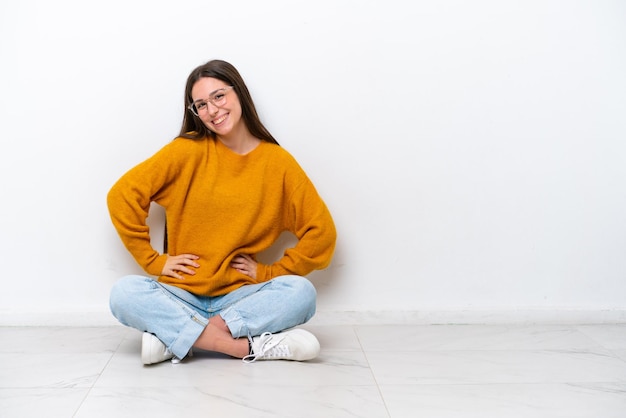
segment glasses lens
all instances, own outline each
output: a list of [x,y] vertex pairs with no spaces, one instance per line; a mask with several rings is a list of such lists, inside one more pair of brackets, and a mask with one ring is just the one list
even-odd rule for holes
[[212,103],[213,103],[217,106],[221,106],[225,104],[226,102],[226,96],[225,94],[226,90],[224,89],[220,89],[220,91],[216,92],[211,98]]

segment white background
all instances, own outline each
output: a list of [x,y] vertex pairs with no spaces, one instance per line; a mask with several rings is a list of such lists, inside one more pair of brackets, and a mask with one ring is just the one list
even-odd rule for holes
[[[182,119],[184,82],[190,70],[214,57],[230,61],[240,70],[270,131],[307,171],[334,215],[339,235],[335,259],[329,269],[310,275],[319,292],[318,309],[321,315],[389,312],[461,321],[473,312],[487,312],[488,318],[527,318],[529,313],[582,312],[590,318],[619,319],[626,310],[626,2],[616,0],[562,1],[492,1],[316,0],[144,1],[24,0],[0,3],[0,278],[0,323],[78,322],[99,318],[108,321],[108,291],[121,275],[141,272],[122,245],[109,220],[104,197],[113,183],[127,170],[177,136]],[[159,214],[154,212],[155,238],[160,233]]]

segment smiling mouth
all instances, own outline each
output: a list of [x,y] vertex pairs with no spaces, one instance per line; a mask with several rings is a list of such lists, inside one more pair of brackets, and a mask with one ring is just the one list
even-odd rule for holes
[[228,114],[224,114],[224,115],[218,118],[213,120],[212,123],[214,125],[218,125],[225,121],[228,116]]

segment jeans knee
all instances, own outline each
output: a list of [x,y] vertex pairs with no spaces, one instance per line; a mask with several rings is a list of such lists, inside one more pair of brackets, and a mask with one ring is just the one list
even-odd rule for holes
[[315,287],[309,280],[305,278],[301,278],[300,283],[302,297],[304,301],[306,301],[314,307],[316,303],[317,292]]
[[313,316],[316,310],[316,302],[317,292],[314,286],[307,278],[299,276],[287,276],[291,289],[293,293],[290,297],[290,299],[297,302],[299,308],[305,316],[307,321]]
[[110,292],[109,304],[111,312],[122,324],[127,324],[126,317],[130,308],[137,304],[136,296],[140,288],[145,288],[145,284],[153,279],[141,276],[126,276],[115,282]]

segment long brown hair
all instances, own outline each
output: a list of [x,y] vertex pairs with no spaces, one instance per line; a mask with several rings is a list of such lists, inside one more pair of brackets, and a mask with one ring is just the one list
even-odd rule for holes
[[276,140],[265,127],[260,120],[249,91],[237,69],[231,64],[225,61],[219,60],[212,60],[193,70],[188,77],[185,90],[184,115],[180,136],[189,139],[202,139],[206,137],[210,137],[215,138],[215,133],[209,130],[200,119],[191,112],[188,107],[193,101],[191,94],[191,90],[195,84],[200,78],[207,77],[218,79],[234,87],[234,90],[238,97],[242,108],[242,118],[249,132],[255,137],[271,143],[278,144]]

